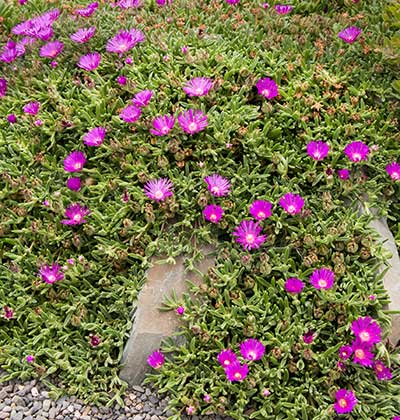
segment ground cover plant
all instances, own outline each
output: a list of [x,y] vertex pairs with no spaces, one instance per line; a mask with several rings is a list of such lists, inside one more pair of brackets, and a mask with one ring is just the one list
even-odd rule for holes
[[65,391],[95,402],[118,402],[126,386],[118,377],[120,358],[131,324],[130,316],[152,255],[165,253],[170,261],[185,252],[189,269],[198,257],[201,243],[214,243],[218,250],[216,267],[208,273],[194,297],[166,301],[165,308],[178,311],[187,343],[179,347],[170,339],[148,359],[156,371],[147,378],[172,395],[171,405],[177,414],[224,413],[238,419],[333,419],[337,417],[384,420],[400,417],[399,353],[385,341],[390,319],[383,309],[388,300],[377,268],[386,258],[368,226],[371,215],[358,216],[358,202],[363,200],[389,218],[398,241],[399,199],[399,152],[396,61],[388,58],[384,36],[393,39],[397,27],[383,22],[384,1],[296,1],[289,6],[255,1],[140,1],[92,2],[27,0],[1,3],[0,98],[0,307],[0,364],[10,377],[39,377],[52,388],[53,397]]

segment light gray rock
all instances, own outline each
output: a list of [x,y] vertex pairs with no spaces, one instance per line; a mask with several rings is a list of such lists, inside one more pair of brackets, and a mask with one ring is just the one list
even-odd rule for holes
[[48,412],[51,406],[51,400],[44,400],[42,403],[42,410],[46,412]]
[[14,409],[11,413],[10,420],[23,420],[23,412],[18,412],[15,410]]

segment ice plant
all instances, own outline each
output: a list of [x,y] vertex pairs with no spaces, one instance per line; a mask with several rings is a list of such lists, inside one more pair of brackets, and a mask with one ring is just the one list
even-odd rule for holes
[[370,150],[369,148],[364,142],[360,141],[356,141],[350,143],[345,147],[344,152],[352,162],[359,162],[362,160],[366,160],[369,152]]
[[208,93],[213,86],[211,79],[204,77],[196,77],[187,82],[183,88],[184,92],[190,97],[197,96],[199,97],[208,94]]
[[98,7],[98,2],[91,2],[86,8],[78,9],[75,10],[75,13],[81,16],[86,18],[91,16],[95,11]]
[[118,76],[116,80],[118,81],[116,82],[122,86],[126,85],[127,83],[127,77],[123,75],[119,75],[121,76]]
[[58,264],[52,264],[51,266],[49,265],[42,265],[39,270],[39,273],[42,279],[45,283],[52,284],[58,281],[60,281],[64,279],[64,274],[61,270],[61,266]]
[[153,93],[153,91],[151,90],[143,90],[145,91],[138,92],[134,97],[132,100],[133,105],[135,105],[137,107],[144,107],[148,105],[152,97]]
[[361,29],[354,26],[345,29],[339,32],[338,37],[340,38],[347,43],[354,43],[358,37],[361,33]]
[[143,33],[139,30],[133,29],[129,31],[122,30],[119,32],[111,39],[107,43],[106,48],[106,52],[117,53],[121,55],[129,51],[139,43],[144,42],[145,38]]
[[178,115],[178,122],[183,131],[191,135],[201,131],[205,129],[208,125],[208,117],[200,110],[196,110],[190,109]]
[[88,146],[92,146],[96,147],[101,145],[103,143],[106,133],[106,129],[103,127],[96,127],[88,131],[84,136],[83,139],[84,144]]
[[10,63],[14,61],[25,53],[25,47],[20,43],[16,43],[13,41],[8,41],[4,47],[3,48],[0,54],[0,61],[7,62],[5,63]]
[[140,108],[135,106],[136,105],[128,105],[123,109],[119,115],[120,118],[124,121],[128,123],[132,123],[136,122],[139,118],[142,112]]
[[228,380],[232,382],[235,381],[241,381],[245,379],[248,374],[248,365],[246,364],[241,365],[239,361],[237,361],[230,364],[230,365],[226,367],[225,372]]
[[232,235],[236,237],[236,242],[240,243],[244,249],[248,250],[255,249],[259,248],[266,240],[266,235],[260,235],[262,229],[257,222],[247,220],[243,220],[239,225],[234,231]]
[[351,390],[341,389],[339,389],[336,393],[335,397],[336,401],[334,405],[334,408],[337,414],[343,414],[351,412],[357,403],[358,402],[354,394]]
[[226,2],[227,3],[233,5],[237,4],[241,1],[239,0],[225,0]]
[[3,312],[5,319],[9,320],[9,319],[13,318],[14,314],[14,313],[13,309],[4,304],[3,308]]
[[220,206],[212,204],[209,204],[203,211],[203,215],[206,220],[211,222],[214,223],[218,223],[222,217],[224,213],[224,211]]
[[27,355],[25,359],[27,363],[31,363],[30,364],[34,362],[35,358],[33,355]]
[[64,217],[66,217],[66,220],[62,220],[61,223],[67,225],[79,225],[85,223],[86,223],[85,216],[89,215],[91,213],[89,209],[77,203],[76,203],[69,205],[66,210]]
[[304,201],[302,197],[299,195],[294,194],[290,192],[290,193],[285,194],[279,201],[279,205],[283,208],[285,212],[291,215],[294,215],[300,213],[304,205]]
[[101,338],[96,335],[89,334],[89,344],[93,347],[97,347],[101,342]]
[[39,113],[40,104],[39,102],[33,101],[34,102],[30,102],[23,107],[23,112],[32,115],[37,115],[38,111]]
[[140,7],[142,5],[142,1],[140,0],[120,0],[115,4],[119,7],[123,9],[136,8]]
[[247,360],[260,360],[263,356],[265,352],[265,346],[258,340],[249,338],[240,344],[240,352],[243,357]]
[[335,275],[334,277],[334,272],[329,269],[325,268],[321,268],[319,269],[315,269],[311,275],[310,278],[310,282],[316,289],[325,290],[330,289],[333,287],[334,281]]
[[92,71],[96,69],[97,69],[100,64],[101,60],[101,55],[97,52],[93,52],[84,55],[80,57],[77,66],[87,71]]
[[382,381],[384,380],[388,380],[392,379],[392,374],[389,368],[385,366],[383,362],[379,360],[375,360],[373,364],[373,367],[378,380]]
[[84,153],[80,151],[75,151],[71,153],[64,159],[64,170],[68,172],[77,172],[82,170],[86,161],[86,158]]
[[176,313],[179,315],[183,315],[185,311],[185,308],[182,306],[178,306],[176,309]]
[[370,317],[366,316],[367,317],[360,317],[356,320],[352,322],[351,327],[352,332],[353,332],[358,340],[365,345],[370,347],[377,343],[381,342],[381,329],[378,323]]
[[9,114],[7,117],[7,121],[11,124],[13,124],[17,122],[17,119],[15,114]]
[[296,294],[300,293],[303,289],[304,288],[304,284],[300,279],[296,278],[288,278],[285,283],[285,290],[290,293],[292,294]]
[[72,177],[68,179],[66,185],[70,190],[75,191],[79,191],[81,187],[81,181],[79,177]]
[[0,78],[0,97],[4,97],[6,95],[7,91],[7,80],[3,78]]
[[220,364],[225,368],[226,368],[233,363],[237,362],[238,360],[236,354],[230,349],[225,349],[227,350],[223,350],[218,354],[217,359]]
[[204,180],[207,184],[208,190],[211,194],[217,197],[225,196],[229,194],[231,185],[229,181],[225,178],[218,174],[214,174],[208,176],[204,178]]
[[353,352],[353,350],[351,346],[346,345],[341,347],[340,347],[339,351],[339,355],[340,359],[344,360],[344,361],[349,359]]
[[87,42],[95,35],[96,31],[96,27],[92,26],[93,27],[85,28],[81,28],[73,34],[70,37],[71,40],[77,43],[81,43],[82,44]]
[[322,141],[311,141],[306,145],[308,155],[314,159],[314,160],[318,161],[322,160],[328,155],[330,148],[328,144]]
[[358,340],[354,340],[352,344],[353,356],[353,362],[361,365],[367,367],[371,367],[373,363],[374,354],[370,351],[370,347],[367,345],[363,343]]
[[155,351],[149,355],[147,359],[148,364],[152,367],[156,369],[157,369],[161,368],[165,361],[164,355],[159,351]]
[[154,129],[150,129],[150,133],[157,136],[164,136],[168,134],[171,130],[173,127],[175,123],[175,118],[171,115],[164,115],[156,117],[153,121],[153,125]]
[[391,178],[392,179],[396,181],[400,180],[400,164],[395,161],[386,166],[386,170],[389,175]]
[[251,205],[249,209],[249,211],[252,217],[253,217],[257,220],[263,220],[271,216],[272,214],[272,203],[269,202],[264,200],[255,200]]
[[267,78],[260,78],[256,84],[256,88],[258,89],[258,94],[263,96],[268,99],[272,99],[278,95],[278,86],[274,80],[267,77]]
[[39,55],[42,57],[50,58],[54,58],[58,56],[62,51],[64,48],[64,44],[60,41],[53,41],[47,43],[41,47]]
[[173,195],[172,189],[174,184],[167,178],[161,178],[156,180],[151,180],[146,183],[144,187],[144,191],[147,197],[155,201],[163,201],[168,197]]
[[339,170],[338,171],[338,177],[343,180],[345,180],[349,179],[350,175],[350,171],[347,169],[341,169]]
[[313,343],[315,336],[316,336],[314,332],[309,330],[305,334],[304,333],[302,337],[305,344],[309,344]]
[[278,4],[274,6],[274,8],[278,14],[280,14],[284,15],[289,13],[293,10],[293,6],[289,5],[284,5]]

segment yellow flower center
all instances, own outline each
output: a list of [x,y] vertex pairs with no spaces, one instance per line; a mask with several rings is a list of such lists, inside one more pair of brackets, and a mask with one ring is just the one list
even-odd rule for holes
[[263,211],[259,211],[257,215],[258,217],[258,218],[262,219],[266,217],[265,213]]
[[163,192],[161,190],[157,190],[154,195],[156,199],[162,199],[163,197]]
[[81,221],[82,217],[82,216],[81,214],[77,214],[73,216],[73,220],[78,222]]
[[361,349],[357,349],[355,352],[355,356],[359,359],[363,359],[365,356],[365,352]]
[[254,243],[255,239],[254,235],[252,234],[247,234],[246,237],[246,242],[250,244]]
[[370,333],[366,331],[362,331],[359,336],[360,336],[361,341],[366,342],[368,342],[370,339]]
[[318,281],[318,285],[322,288],[328,287],[327,286],[327,281],[323,279],[321,279]]
[[342,398],[340,399],[339,399],[338,403],[340,407],[344,408],[347,407],[348,404],[346,399]]
[[237,371],[234,375],[235,379],[236,379],[240,380],[242,377],[242,375],[238,372]]
[[197,128],[197,124],[194,122],[193,122],[189,124],[188,127],[189,131],[195,131]]

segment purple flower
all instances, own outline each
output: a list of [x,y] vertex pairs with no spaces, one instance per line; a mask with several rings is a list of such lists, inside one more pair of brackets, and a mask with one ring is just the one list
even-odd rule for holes
[[81,187],[81,181],[79,177],[72,177],[68,179],[66,184],[69,189],[73,191],[79,191]]
[[16,43],[13,41],[8,41],[1,52],[0,57],[0,61],[7,62],[5,63],[10,63],[14,61],[25,53],[25,47],[20,43]]
[[135,29],[131,29],[133,30],[127,31],[123,30],[119,32],[111,39],[107,42],[106,49],[107,52],[117,53],[121,55],[127,52],[137,45],[140,42],[144,42],[145,38],[143,33],[139,30]]
[[118,6],[123,9],[136,8],[140,7],[142,4],[141,0],[120,0],[115,4]]
[[154,129],[150,129],[150,133],[157,136],[164,136],[168,134],[171,130],[173,127],[175,123],[175,119],[173,116],[167,115],[157,116],[153,121],[153,125]]
[[322,160],[328,155],[330,148],[328,144],[322,141],[312,141],[307,144],[307,154],[315,160],[318,161]]
[[354,340],[352,344],[353,356],[353,362],[361,365],[367,367],[371,367],[373,362],[374,354],[370,351],[370,347],[363,343],[357,340]]
[[174,184],[167,178],[161,178],[156,180],[151,180],[146,183],[144,187],[144,191],[148,198],[157,201],[163,201],[168,197],[173,195],[172,189]]
[[203,211],[203,215],[207,221],[209,221],[213,223],[218,223],[222,217],[224,213],[224,211],[220,206],[216,205],[210,204]]
[[353,352],[353,350],[351,346],[346,345],[341,347],[340,346],[339,353],[339,357],[344,361],[349,359]]
[[218,174],[214,174],[203,178],[207,185],[208,189],[208,190],[211,194],[217,197],[219,197],[224,196],[229,194],[231,185],[229,181],[225,178],[221,176]]
[[278,14],[282,14],[282,15],[290,13],[293,9],[293,6],[289,5],[283,5],[277,4],[279,5],[275,5],[274,8]]
[[355,42],[358,37],[361,33],[361,29],[353,26],[348,28],[347,28],[339,32],[338,37],[340,38],[347,43],[351,43]]
[[17,121],[16,115],[14,114],[9,114],[7,117],[8,122],[12,124],[16,123]]
[[89,334],[89,344],[93,347],[97,347],[101,342],[101,338],[96,335]]
[[243,220],[233,233],[233,236],[236,236],[236,241],[242,245],[244,249],[249,250],[255,248],[259,248],[266,240],[266,235],[260,235],[262,230],[261,226],[259,226],[258,222]]
[[260,360],[263,356],[265,352],[265,346],[259,341],[251,338],[246,340],[240,344],[240,352],[243,357],[247,360]]
[[168,4],[169,5],[173,3],[173,0],[156,0],[156,4],[159,6],[164,6]]
[[314,341],[315,335],[316,334],[312,331],[307,331],[303,336],[303,342],[306,344],[310,344]]
[[92,146],[96,147],[101,145],[103,143],[106,133],[106,129],[103,127],[96,127],[90,130],[89,131],[89,132],[84,135],[83,140],[84,144],[88,146]]
[[81,43],[82,44],[87,42],[95,35],[96,31],[96,27],[92,26],[94,27],[85,28],[81,28],[73,34],[70,37],[71,40],[77,43]]
[[147,359],[148,364],[152,367],[156,369],[157,369],[161,368],[165,361],[164,355],[159,351],[155,351],[149,355]]
[[92,52],[94,53],[89,53],[80,57],[77,66],[87,71],[91,71],[96,69],[100,64],[101,60],[101,55],[97,52]]
[[366,160],[369,152],[369,148],[366,144],[361,141],[354,141],[356,142],[352,142],[345,147],[344,152],[352,162],[359,162],[362,160]]
[[151,99],[153,94],[153,91],[151,90],[143,90],[145,91],[138,92],[134,97],[132,100],[133,105],[140,108],[140,107],[144,107],[147,106]]
[[351,412],[357,403],[358,402],[354,394],[351,390],[341,389],[339,389],[336,393],[335,398],[336,396],[336,401],[334,405],[334,408],[337,414],[343,414]]
[[185,308],[182,306],[180,306],[176,308],[176,313],[179,315],[183,315],[185,311]]
[[338,175],[340,179],[345,180],[349,179],[350,173],[351,172],[347,169],[341,169],[339,170],[338,171]]
[[12,309],[6,305],[3,306],[3,311],[5,319],[9,320],[9,319],[13,318],[14,314],[14,313],[13,309]]
[[57,57],[62,51],[64,48],[64,44],[60,41],[51,41],[53,42],[49,42],[41,47],[39,55],[42,57],[53,58]]
[[209,394],[205,394],[203,397],[203,400],[208,403],[210,402],[212,398],[211,397]]
[[235,381],[241,381],[247,377],[248,373],[248,365],[246,364],[241,365],[239,361],[236,361],[227,366],[225,370],[226,375],[228,380],[232,382]]
[[227,3],[233,5],[237,4],[241,1],[239,0],[225,0],[226,2]]
[[223,350],[218,354],[217,359],[220,364],[225,368],[226,368],[233,363],[238,362],[237,357],[235,353],[230,349],[225,349],[227,350]]
[[86,158],[84,153],[80,151],[75,151],[71,153],[64,159],[64,170],[68,172],[77,172],[82,170],[84,165],[86,161]]
[[395,416],[391,419],[394,420],[400,420],[400,416]]
[[375,360],[373,366],[375,372],[378,380],[382,381],[383,380],[388,380],[392,379],[392,374],[389,368],[385,366],[383,362],[379,360]]
[[34,102],[30,102],[23,107],[23,111],[28,114],[33,115],[37,115],[38,111],[39,113],[40,103],[35,101]]
[[291,215],[294,215],[300,213],[304,205],[304,201],[302,197],[298,195],[291,193],[286,193],[279,201],[279,205],[283,208],[285,212]]
[[34,124],[39,127],[43,124],[42,120],[40,119],[38,119],[34,121]]
[[386,166],[386,170],[389,175],[392,179],[397,181],[400,180],[400,164],[399,164],[395,161]]
[[333,287],[334,279],[335,278],[334,273],[329,269],[325,268],[321,268],[319,269],[315,269],[313,273],[311,274],[310,279],[310,283],[317,289],[327,290]]
[[49,284],[52,284],[56,282],[56,281],[60,281],[64,279],[64,275],[59,264],[52,264],[51,266],[47,265],[44,265],[40,267],[39,274],[40,274],[43,281]]
[[184,92],[188,94],[189,97],[198,96],[198,97],[206,95],[210,90],[213,86],[211,79],[204,77],[196,77],[187,82],[186,84],[183,88]]
[[263,4],[262,2],[262,7],[266,9],[270,8],[269,7],[269,3],[265,2]]
[[194,110],[190,109],[178,115],[178,122],[183,131],[189,134],[193,134],[201,131],[205,129],[208,125],[208,117],[200,110]]
[[260,78],[256,84],[256,86],[258,90],[258,94],[263,96],[268,99],[272,99],[278,95],[278,86],[274,80],[269,78]]
[[296,278],[288,278],[285,283],[285,287],[286,291],[293,294],[297,294],[301,292],[303,290],[304,286],[304,284],[300,279]]
[[142,112],[140,108],[135,106],[136,105],[128,105],[123,109],[119,115],[119,117],[123,120],[128,123],[132,123],[136,122],[139,118]]
[[62,220],[61,223],[67,225],[79,225],[85,223],[86,223],[85,216],[89,215],[91,213],[89,209],[86,207],[84,207],[77,203],[75,203],[68,206],[65,212],[65,216],[68,220]]
[[83,17],[90,17],[95,11],[98,7],[98,2],[92,2],[94,3],[90,3],[86,8],[81,9],[77,9],[76,8],[75,13]]
[[352,322],[351,327],[352,332],[353,332],[358,340],[362,343],[370,347],[377,343],[381,342],[381,329],[378,323],[370,317],[366,316],[367,317],[360,317],[356,320]]
[[123,75],[121,75],[117,77],[117,83],[123,86],[124,85],[126,85],[127,81],[127,77]]
[[187,54],[188,52],[188,46],[184,45],[186,46],[184,46],[181,48],[181,52],[184,54]]
[[4,97],[6,95],[7,91],[7,80],[3,78],[0,78],[0,97]]
[[253,217],[257,220],[263,220],[271,216],[272,214],[272,203],[269,202],[264,200],[255,200],[251,205],[249,210],[252,217]]
[[26,358],[26,362],[29,363],[33,363],[35,359],[36,358],[32,355],[27,355]]

